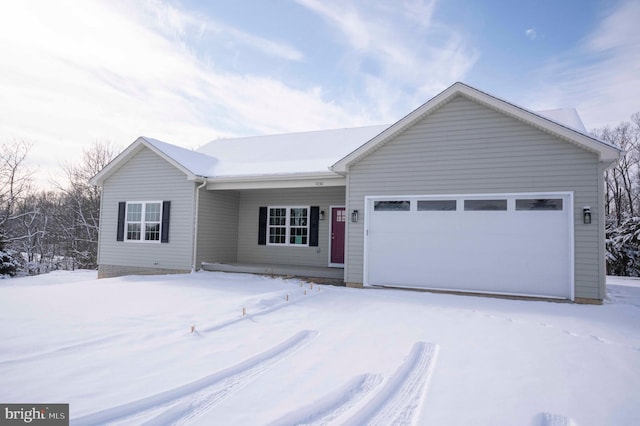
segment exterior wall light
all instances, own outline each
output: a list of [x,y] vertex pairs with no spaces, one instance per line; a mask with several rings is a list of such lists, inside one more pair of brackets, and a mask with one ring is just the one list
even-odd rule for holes
[[590,206],[586,206],[584,207],[583,208],[583,218],[584,224],[591,224],[591,210]]
[[319,220],[325,220],[325,211],[323,210],[321,210],[319,214]]
[[358,210],[353,210],[351,214],[351,222],[353,223],[357,223],[358,221]]

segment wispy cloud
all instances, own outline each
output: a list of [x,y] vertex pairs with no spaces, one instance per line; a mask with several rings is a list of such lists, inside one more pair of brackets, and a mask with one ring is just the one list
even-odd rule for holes
[[[338,29],[338,42],[347,47],[348,62],[354,64],[355,70],[367,85],[366,90],[370,95],[368,102],[378,100],[386,104],[378,107],[383,111],[387,109],[404,109],[423,101],[455,81],[463,79],[478,58],[478,52],[460,34],[441,24],[432,21],[436,1],[379,2],[367,1],[346,3],[339,0],[295,0],[300,4],[322,17],[334,28]],[[401,108],[392,102],[395,97],[406,102]],[[388,95],[392,92],[401,93],[400,97]]]
[[561,57],[556,58],[537,73],[536,79],[539,83],[532,85],[533,89],[528,96],[528,104],[540,109],[562,106],[572,106],[578,109],[588,128],[595,128],[629,119],[630,115],[640,110],[640,33],[637,26],[640,21],[640,2],[629,0],[618,4],[616,8],[609,10],[592,33],[586,37],[578,48]]
[[[206,42],[211,42],[208,37],[214,38],[218,43],[228,40],[266,55],[270,55],[282,59],[294,61],[301,61],[304,57],[302,52],[286,42],[259,37],[218,21],[210,17],[181,9],[172,4],[158,0],[148,0],[137,6],[156,19],[146,20],[146,24],[151,25],[161,32],[174,35],[177,40],[184,40],[189,38],[192,43],[194,39],[206,39]],[[141,17],[149,17],[144,15]]]

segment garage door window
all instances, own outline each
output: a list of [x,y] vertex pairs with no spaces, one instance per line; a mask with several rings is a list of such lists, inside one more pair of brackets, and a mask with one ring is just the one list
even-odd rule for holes
[[559,211],[563,210],[563,199],[516,199],[516,210],[523,211],[539,210],[546,211]]
[[419,200],[417,203],[417,211],[455,211],[457,207],[457,203],[456,200]]
[[389,201],[374,201],[374,211],[410,211],[410,201],[406,200],[393,200]]
[[484,200],[464,200],[464,211],[507,211],[507,199],[495,199],[491,200],[488,199]]

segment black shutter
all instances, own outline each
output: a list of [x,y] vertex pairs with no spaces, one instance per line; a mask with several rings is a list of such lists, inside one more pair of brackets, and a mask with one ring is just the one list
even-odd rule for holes
[[117,241],[124,241],[125,213],[126,215],[126,202],[118,202],[118,210],[117,233]]
[[161,233],[161,243],[169,243],[169,231],[170,213],[171,201],[163,201],[162,210]]
[[319,224],[319,206],[312,206],[310,209],[310,225],[309,246],[318,246]]
[[266,245],[267,223],[267,207],[259,207],[259,228],[258,245]]

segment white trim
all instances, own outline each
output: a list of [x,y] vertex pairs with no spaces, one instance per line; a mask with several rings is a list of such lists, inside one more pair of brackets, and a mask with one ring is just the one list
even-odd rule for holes
[[[311,227],[310,229],[311,214],[311,210],[310,206],[305,206],[278,205],[274,206],[267,206],[267,215],[266,238],[266,246],[283,247],[309,247]],[[290,224],[290,211],[293,209],[307,209],[307,223],[306,227],[307,231],[307,240],[306,244],[290,244],[290,232],[292,227]],[[270,226],[270,209],[286,209],[285,226],[279,225]],[[269,230],[271,227],[278,228],[286,227],[285,238],[285,243],[270,243],[270,234]],[[293,226],[293,228],[305,228],[302,226]]]
[[[462,201],[466,199],[509,198],[507,212],[515,212],[515,197],[567,197],[567,206],[563,206],[563,212],[567,217],[569,228],[568,232],[569,246],[569,300],[575,300],[575,226],[574,217],[575,213],[574,198],[574,193],[570,191],[554,192],[490,193],[474,194],[438,194],[416,195],[373,195],[364,197],[364,228],[363,251],[363,287],[382,287],[369,284],[369,218],[373,210],[373,201],[379,200],[450,199],[458,200],[456,211],[451,211],[452,214],[474,213],[465,211]],[[487,291],[474,291],[455,289],[432,288],[420,287],[424,289],[473,293],[500,294],[533,297],[543,297],[564,299],[566,298],[532,294],[495,292]],[[414,211],[416,203],[411,203],[411,211]],[[498,211],[492,213],[504,213]],[[406,288],[418,288],[408,286]]]
[[193,246],[192,255],[192,273],[196,271],[197,267],[196,263],[197,259],[198,230],[199,213],[200,197],[200,189],[206,185],[206,180],[202,179],[201,185],[194,185],[195,189],[194,206],[194,217],[192,231],[192,242]]
[[230,190],[253,189],[301,188],[326,187],[346,186],[346,181],[345,177],[332,172],[324,173],[309,173],[287,174],[261,175],[218,177],[207,178],[207,190]]
[[135,155],[141,151],[144,146],[159,156],[185,174],[188,180],[194,180],[197,176],[174,159],[145,139],[145,137],[140,136],[130,145],[110,162],[94,176],[89,181],[90,184],[98,186],[102,185],[104,181]]
[[[346,206],[342,205],[329,205],[329,226],[328,251],[329,255],[328,260],[328,266],[331,267],[344,268],[344,263],[331,263],[332,253],[332,241],[331,237],[333,230],[333,223],[332,219],[333,215],[332,213],[333,209],[345,209],[345,233],[344,238],[346,244]],[[346,257],[346,249],[344,254]]]
[[[570,249],[569,258],[570,264],[571,266],[569,271],[570,275],[570,300],[573,301],[575,300],[575,270],[576,266],[575,257],[575,223],[574,219],[575,215],[574,194],[573,192],[567,192],[566,194],[568,198],[569,204],[568,213]],[[598,204],[602,204],[602,202]]]
[[[549,299],[562,300],[568,300],[563,297],[546,295],[525,293],[496,292],[490,291],[480,291],[463,289],[449,288],[446,289],[433,287],[421,287],[405,286],[401,287],[382,285],[370,285],[369,288],[402,288],[420,290],[424,290],[444,292],[466,293],[471,294],[476,294],[499,295],[519,297],[525,297]],[[573,301],[573,297],[569,300]]]
[[387,129],[334,164],[330,169],[337,173],[347,173],[350,166],[364,156],[378,148],[397,135],[423,118],[447,103],[457,95],[462,95],[470,99],[485,105],[495,110],[524,122],[597,154],[603,163],[612,163],[618,160],[622,152],[619,148],[562,125],[528,110],[473,88],[461,82],[457,82],[422,105],[391,126]]

